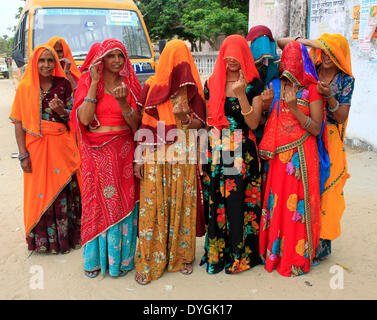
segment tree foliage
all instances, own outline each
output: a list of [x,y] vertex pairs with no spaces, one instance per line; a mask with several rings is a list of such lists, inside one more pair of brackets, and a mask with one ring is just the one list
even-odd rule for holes
[[8,38],[8,36],[6,35],[2,35],[4,36],[0,37],[0,53],[2,54],[6,54],[7,56],[11,56],[12,51],[13,47],[13,38]]
[[166,39],[170,39],[175,36],[190,41],[194,48],[196,43],[208,42],[213,49],[218,49],[216,40],[219,36],[237,33],[246,34],[248,25],[248,3],[244,0],[168,0],[153,0],[149,1],[142,0],[136,1],[142,13],[152,40]]

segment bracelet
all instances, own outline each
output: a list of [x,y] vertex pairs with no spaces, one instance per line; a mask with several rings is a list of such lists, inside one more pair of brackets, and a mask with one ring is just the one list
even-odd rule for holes
[[303,127],[303,129],[307,129],[310,125],[312,121],[310,116],[309,115],[307,121]]
[[63,115],[59,114],[59,116],[60,116],[62,120],[69,120],[70,116],[70,110],[66,109],[65,110],[67,113],[67,115]]
[[132,116],[135,112],[133,108],[131,108],[131,111],[127,113],[122,112],[122,114],[123,116],[128,118]]
[[23,154],[19,154],[18,157],[19,161],[21,161],[29,157],[31,155],[29,154],[31,153],[27,152]]
[[331,90],[331,94],[328,96],[322,96],[326,99],[328,99],[332,97],[333,95],[334,97],[334,94]]
[[97,103],[97,99],[93,99],[86,97],[85,96],[84,101],[95,104]]
[[336,106],[335,107],[331,109],[332,108],[328,108],[329,111],[333,113],[334,112],[338,110],[340,105],[339,106],[339,102],[337,100],[336,102]]
[[247,112],[246,113],[242,112],[242,111],[241,109],[241,114],[244,116],[246,116],[252,113],[254,109],[254,107],[252,106],[250,106],[250,110]]
[[293,40],[297,41],[298,39],[302,39],[300,38],[302,37],[298,36]]

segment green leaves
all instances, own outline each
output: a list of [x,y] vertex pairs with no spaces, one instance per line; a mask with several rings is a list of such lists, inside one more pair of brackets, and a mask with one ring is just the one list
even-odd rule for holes
[[143,14],[150,35],[153,40],[166,39],[170,39],[176,36],[192,43],[198,41],[202,43],[207,41],[216,51],[216,38],[222,35],[226,36],[236,33],[246,34],[248,26],[248,4],[245,4],[246,1],[196,0],[179,0],[175,1],[169,0],[154,0],[150,1],[142,0],[137,2],[140,10]]

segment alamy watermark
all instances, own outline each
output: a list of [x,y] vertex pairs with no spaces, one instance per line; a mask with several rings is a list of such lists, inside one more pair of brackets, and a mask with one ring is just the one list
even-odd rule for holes
[[164,122],[158,122],[156,133],[149,129],[139,129],[135,135],[135,141],[139,143],[135,150],[134,158],[136,163],[161,164],[168,162],[172,163],[189,164],[208,164],[209,156],[209,151],[208,146],[211,145],[211,165],[217,165],[222,164],[224,167],[224,175],[236,175],[240,173],[240,168],[236,166],[236,159],[242,159],[242,146],[243,134],[241,129],[237,129],[233,130],[227,129],[218,130],[213,128],[209,131],[202,129],[194,129],[184,130],[176,128],[166,131],[166,127]]

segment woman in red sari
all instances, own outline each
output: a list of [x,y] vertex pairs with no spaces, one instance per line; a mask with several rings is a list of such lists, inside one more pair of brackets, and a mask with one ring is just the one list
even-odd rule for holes
[[296,41],[287,45],[282,54],[280,68],[281,78],[273,81],[274,100],[269,118],[265,128],[259,151],[262,157],[269,160],[269,167],[262,213],[260,239],[260,253],[265,263],[266,270],[270,272],[275,268],[282,276],[297,276],[309,271],[319,241],[320,221],[320,197],[319,160],[316,136],[320,135],[324,116],[324,106],[322,98],[315,89],[318,80],[314,66],[304,45]]
[[133,268],[137,228],[137,186],[133,172],[134,142],[134,131],[138,128],[141,118],[138,108],[136,104],[141,90],[140,84],[133,69],[126,50],[122,43],[114,39],[107,39],[102,44],[88,72],[83,74],[76,92],[72,122],[77,124],[81,141],[83,188],[82,206],[83,204],[81,235],[84,248],[84,268],[86,276],[95,277],[100,273],[105,274],[108,269],[111,276],[123,276]]

